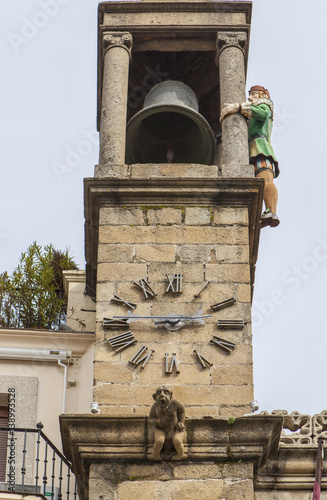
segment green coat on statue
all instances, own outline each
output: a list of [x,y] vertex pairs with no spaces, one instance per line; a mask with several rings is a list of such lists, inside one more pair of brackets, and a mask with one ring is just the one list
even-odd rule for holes
[[276,174],[276,178],[279,174],[278,162],[271,144],[270,141],[272,131],[273,117],[273,105],[271,101],[267,99],[261,99],[255,104],[251,104],[250,120],[248,133],[249,137],[249,147],[250,161],[260,155],[267,157],[272,162],[275,164]]

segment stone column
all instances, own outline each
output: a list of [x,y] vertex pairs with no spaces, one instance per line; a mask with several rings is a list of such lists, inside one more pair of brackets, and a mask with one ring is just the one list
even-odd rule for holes
[[100,158],[99,163],[104,164],[121,165],[125,163],[125,146],[128,82],[129,64],[131,56],[132,40],[132,35],[128,32],[104,32],[103,37],[104,50],[103,73],[102,102],[101,112],[100,135]]
[[[244,50],[247,40],[247,36],[245,32],[219,32],[217,36],[217,50],[216,63],[219,69],[220,87],[220,98],[221,110],[225,103],[242,103],[246,101],[245,90],[245,57]],[[249,164],[248,139],[248,130],[245,117],[238,113],[226,117],[222,123],[222,165],[228,168],[228,166],[244,166]]]

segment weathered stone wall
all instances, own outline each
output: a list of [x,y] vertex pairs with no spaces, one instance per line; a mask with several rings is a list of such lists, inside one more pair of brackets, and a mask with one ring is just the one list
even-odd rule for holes
[[244,463],[236,463],[194,462],[190,464],[177,463],[120,465],[102,464],[95,464],[90,467],[90,500],[97,500],[101,498],[105,500],[133,500],[138,497],[147,500],[157,500],[178,498],[178,500],[195,500],[207,498],[215,500],[253,500],[254,496],[252,479],[253,473],[252,464]]
[[[172,388],[175,397],[185,405],[188,417],[201,416],[239,416],[249,411],[249,403],[253,398],[251,330],[248,211],[247,207],[209,206],[169,206],[169,201],[166,206],[105,206],[100,209],[97,292],[97,314],[94,399],[100,404],[102,413],[113,415],[147,415],[152,402],[152,394],[157,386],[165,384]],[[204,325],[189,325],[176,332],[170,332],[163,328],[155,328],[154,323],[148,320],[131,322],[130,328],[138,343],[116,355],[105,340],[127,330],[104,330],[102,324],[103,318],[127,314],[127,308],[110,302],[114,294],[138,304],[134,314],[144,315],[183,314],[194,314],[201,310],[205,314],[213,314]],[[155,351],[144,370],[130,366],[128,362],[142,344]],[[175,273],[183,273],[183,290],[181,294],[166,293],[168,282],[166,273],[171,276]],[[241,330],[222,330],[217,327],[217,319],[244,319],[247,325]],[[145,300],[143,293],[132,283],[145,277],[158,295],[152,299]],[[176,353],[180,374],[165,375],[165,353]],[[214,334],[237,344],[231,354],[211,344],[210,340]],[[237,300],[236,305],[213,313],[209,306],[232,297]],[[194,353],[195,348],[214,365],[203,370]],[[198,298],[194,297],[207,279],[209,283]]]

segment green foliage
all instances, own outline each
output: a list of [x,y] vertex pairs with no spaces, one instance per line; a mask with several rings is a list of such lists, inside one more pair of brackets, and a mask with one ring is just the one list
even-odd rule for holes
[[229,417],[228,420],[228,425],[232,426],[235,422],[237,420],[233,417]]
[[74,270],[78,269],[74,261],[68,254],[68,249],[64,252],[56,250],[51,244],[43,248],[34,241],[21,256],[18,264],[11,277],[5,272],[0,275],[0,327],[57,329],[66,321],[66,299],[64,295],[62,274],[62,270]]

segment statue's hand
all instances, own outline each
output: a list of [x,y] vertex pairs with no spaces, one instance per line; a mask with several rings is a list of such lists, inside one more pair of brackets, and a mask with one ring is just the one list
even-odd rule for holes
[[237,103],[230,104],[226,103],[225,102],[224,107],[221,112],[220,119],[221,122],[227,115],[238,113],[240,109],[240,105]]
[[182,422],[178,422],[176,428],[178,429],[176,430],[180,432],[184,431],[185,427],[183,423]]
[[158,418],[149,418],[148,421],[150,424],[160,426],[160,419]]

